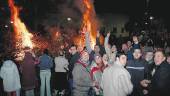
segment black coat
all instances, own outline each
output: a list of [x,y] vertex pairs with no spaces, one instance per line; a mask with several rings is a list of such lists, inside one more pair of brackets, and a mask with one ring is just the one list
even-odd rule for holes
[[164,61],[165,62],[163,62],[158,66],[156,68],[155,74],[153,76],[151,80],[151,84],[149,86],[149,96],[170,96],[170,64],[168,64],[168,63]]
[[130,96],[143,96],[143,92],[142,91],[143,89],[141,85],[140,84],[141,81],[145,79],[148,79],[149,73],[148,69],[148,65],[146,61],[142,59],[135,60],[134,58],[134,60],[130,60],[127,62],[127,66],[126,67],[131,76],[131,80],[133,85],[133,91]]

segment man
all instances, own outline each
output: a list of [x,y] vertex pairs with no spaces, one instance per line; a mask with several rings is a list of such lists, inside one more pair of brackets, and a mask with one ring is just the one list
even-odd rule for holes
[[35,58],[31,48],[27,47],[25,47],[25,55],[23,60],[23,64],[21,64],[21,68],[20,68],[22,76],[21,79],[22,83],[22,87],[25,92],[25,95],[28,96],[35,96],[34,93],[34,89],[36,86],[36,70],[34,62],[35,62]]
[[74,65],[78,60],[80,58],[79,53],[77,50],[77,46],[76,45],[72,45],[69,50],[70,54],[71,54],[71,58],[69,59],[69,63],[68,67],[69,71],[69,88],[70,88],[69,92],[71,95],[73,84],[73,78],[72,71],[74,67]]
[[114,65],[110,67],[106,69],[105,69],[103,74],[101,86],[103,90],[104,96],[126,96],[132,92],[133,86],[130,79],[131,77],[129,73],[124,67],[126,64],[127,60],[127,56],[123,53],[118,53],[116,57],[116,60],[114,64],[112,64]]
[[72,45],[69,50],[69,51],[71,55],[71,57],[69,61],[69,66],[68,67],[71,74],[74,67],[74,65],[80,57],[78,51],[77,53],[77,49],[76,45]]
[[[95,60],[92,62],[91,67],[90,73],[91,77],[92,80],[97,83],[100,84],[103,70],[104,65],[102,59],[103,58],[99,55],[97,55],[96,57],[95,55]],[[100,86],[100,85],[96,86],[92,88],[95,90],[95,95],[96,95],[99,96],[97,95],[101,96],[103,94],[101,89]]]
[[115,60],[117,52],[117,48],[116,45],[112,45],[112,47],[109,43],[110,32],[108,32],[106,37],[105,38],[104,45],[106,53],[107,54],[109,58],[109,63],[108,61],[109,64],[113,64]]
[[95,59],[93,58],[97,55],[99,55],[104,56],[102,55],[106,52],[105,51],[102,45],[100,45],[100,43],[99,39],[100,35],[99,31],[97,32],[96,45],[94,46],[94,50],[92,49],[90,43],[91,45],[90,38],[90,33],[86,31],[86,28],[84,28],[84,32],[86,32],[85,35],[85,42],[87,50],[87,51],[90,55],[90,59],[89,57],[90,63]]
[[152,50],[147,50],[147,52],[146,52],[144,57],[147,62],[148,66],[149,75],[148,79],[151,79],[152,76],[151,76],[155,67],[154,60],[153,61],[154,54]]
[[90,76],[89,59],[89,55],[86,51],[82,51],[80,55],[80,58],[75,65],[73,71],[72,70],[73,78],[73,96],[88,96],[88,92],[90,88],[90,86],[91,88],[93,84]]
[[132,52],[133,50],[132,42],[129,40],[128,39],[127,44],[128,48],[127,57],[128,60],[132,60],[133,58]]
[[127,66],[126,67],[131,76],[131,80],[133,84],[134,85],[132,94],[129,96],[143,96],[143,92],[142,92],[143,90],[140,84],[140,82],[146,78],[148,78],[148,65],[146,61],[142,59],[141,60],[142,52],[141,54],[141,49],[134,49],[133,54],[134,60],[130,60],[127,62]]
[[40,75],[41,83],[40,92],[40,96],[45,96],[45,90],[46,88],[46,92],[47,96],[51,96],[51,89],[50,85],[51,75],[51,69],[53,66],[53,59],[49,56],[48,51],[48,49],[46,49],[43,51],[43,55],[41,56],[40,57],[40,65],[39,63],[40,71]]
[[147,80],[143,80],[141,83],[142,86],[144,87],[148,87],[149,89],[149,95],[147,96],[170,96],[170,85],[169,87],[170,83],[170,65],[166,62],[166,58],[164,52],[159,50],[155,52],[154,63],[155,61],[156,68],[155,73],[152,78],[151,81],[150,85],[149,82]]

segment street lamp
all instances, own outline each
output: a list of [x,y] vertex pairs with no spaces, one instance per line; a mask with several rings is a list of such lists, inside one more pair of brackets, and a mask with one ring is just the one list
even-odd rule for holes
[[66,19],[69,21],[73,20],[69,17]]
[[150,16],[149,19],[152,20],[155,18],[152,16]]

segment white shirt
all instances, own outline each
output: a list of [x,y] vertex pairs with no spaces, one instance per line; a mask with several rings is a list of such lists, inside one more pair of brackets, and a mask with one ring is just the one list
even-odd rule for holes
[[65,67],[68,71],[68,66],[69,64],[67,59],[63,56],[57,56],[59,57],[55,57],[54,63],[55,61],[55,72],[66,72]]

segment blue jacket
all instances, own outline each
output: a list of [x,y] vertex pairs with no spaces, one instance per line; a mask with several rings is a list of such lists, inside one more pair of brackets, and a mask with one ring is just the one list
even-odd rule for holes
[[42,54],[44,55],[40,56],[39,61],[40,59],[40,65],[39,63],[40,70],[47,70],[52,68],[53,66],[53,61],[51,57],[46,54]]

